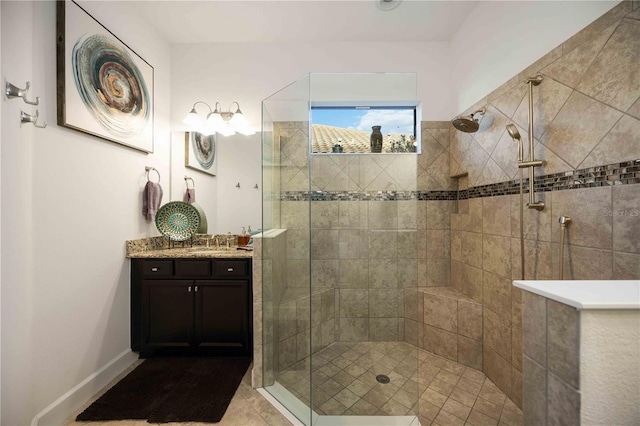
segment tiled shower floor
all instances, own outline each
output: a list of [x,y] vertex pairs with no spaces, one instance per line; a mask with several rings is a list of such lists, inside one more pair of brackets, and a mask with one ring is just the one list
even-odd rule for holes
[[[464,366],[402,342],[360,342],[356,343],[336,343],[314,354],[312,358],[312,386],[308,379],[309,359],[301,361],[278,375],[276,380],[308,406],[311,395],[314,411],[320,415],[391,415],[395,416],[418,415],[422,426],[435,425],[444,426],[467,425],[506,425],[511,426],[522,425],[522,411],[481,372]],[[375,379],[378,374],[386,374],[390,379],[389,384],[381,384]]]

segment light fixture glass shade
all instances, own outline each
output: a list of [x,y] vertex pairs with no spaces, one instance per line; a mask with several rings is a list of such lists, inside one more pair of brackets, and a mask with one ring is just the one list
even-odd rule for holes
[[183,120],[183,123],[188,126],[192,128],[197,128],[202,126],[203,122],[200,116],[199,116],[194,108],[187,114]]
[[242,112],[238,109],[238,111],[231,116],[230,123],[231,125],[238,129],[246,128],[248,125],[246,118]]
[[206,126],[217,130],[224,127],[225,123],[220,113],[216,112],[215,112],[208,114],[206,122]]
[[216,130],[218,133],[224,136],[230,136],[235,134],[236,133],[234,129],[228,122],[224,122],[222,126]]
[[198,132],[206,136],[208,136],[212,135],[216,133],[217,129],[213,128],[206,123],[205,124],[197,129]]

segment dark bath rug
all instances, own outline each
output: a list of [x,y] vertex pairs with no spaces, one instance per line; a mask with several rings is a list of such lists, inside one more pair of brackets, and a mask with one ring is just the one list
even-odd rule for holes
[[151,358],[146,360],[76,417],[77,421],[137,420],[147,419],[149,423],[188,422],[204,422],[215,423],[221,420],[251,361],[246,359],[197,358]]

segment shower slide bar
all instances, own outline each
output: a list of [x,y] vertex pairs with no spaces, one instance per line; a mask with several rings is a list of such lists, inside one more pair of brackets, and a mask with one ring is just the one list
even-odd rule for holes
[[541,84],[543,77],[539,74],[533,77],[529,77],[526,81],[528,85],[529,121],[528,137],[529,145],[529,162],[520,161],[518,167],[521,168],[529,168],[529,202],[526,207],[538,210],[544,210],[544,202],[540,201],[535,202],[534,183],[534,167],[544,166],[544,161],[535,160],[534,153],[534,137],[533,108],[533,87]]

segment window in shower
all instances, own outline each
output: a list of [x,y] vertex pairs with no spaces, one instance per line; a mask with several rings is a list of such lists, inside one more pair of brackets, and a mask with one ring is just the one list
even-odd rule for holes
[[[381,106],[371,106],[312,106],[310,117],[312,137],[311,153],[414,153],[418,151],[417,128],[417,109],[416,105],[408,106],[387,105]],[[379,144],[376,150],[375,141]]]

